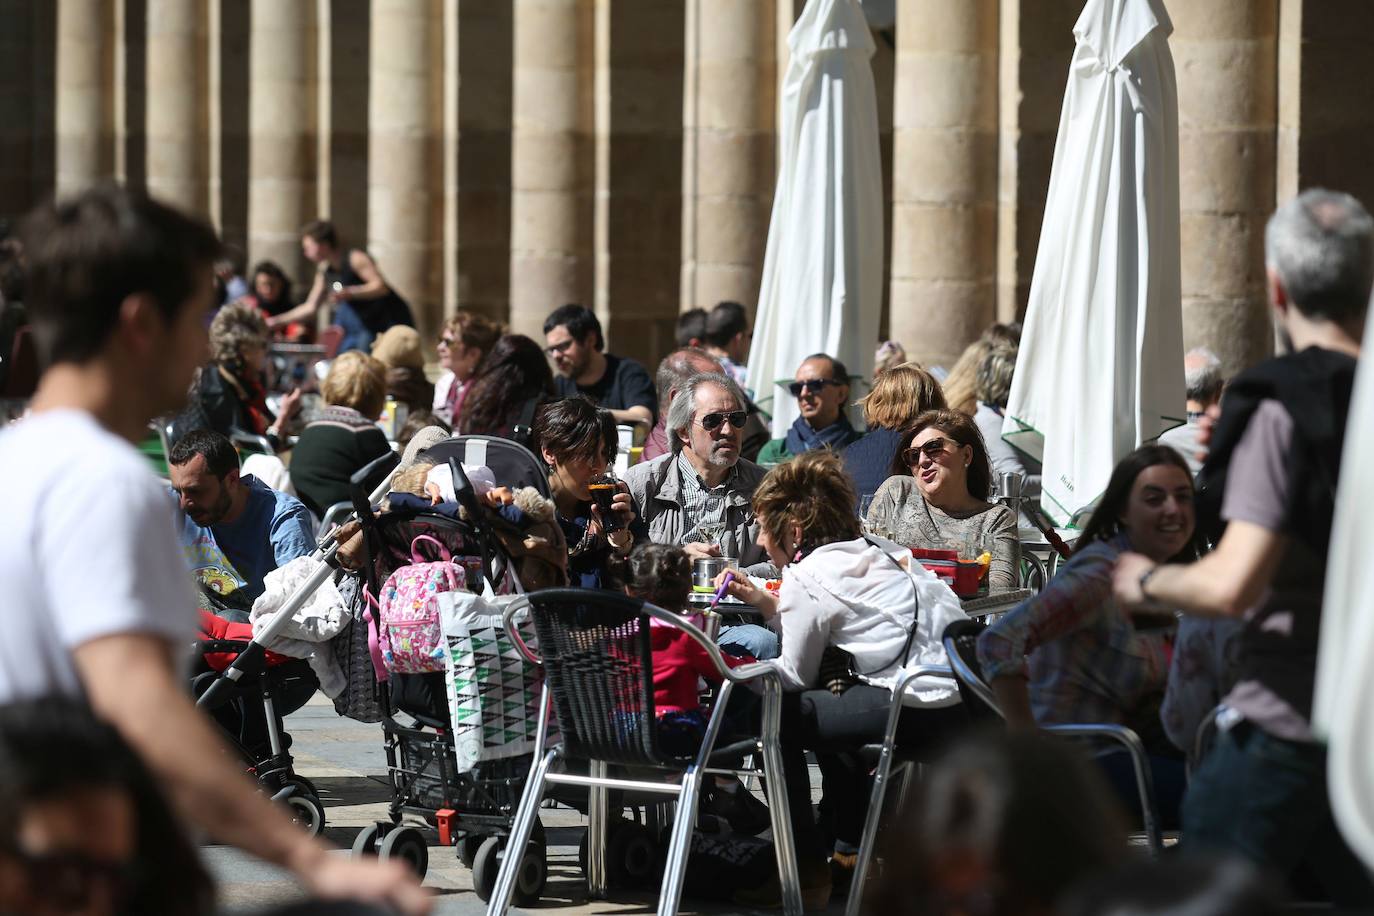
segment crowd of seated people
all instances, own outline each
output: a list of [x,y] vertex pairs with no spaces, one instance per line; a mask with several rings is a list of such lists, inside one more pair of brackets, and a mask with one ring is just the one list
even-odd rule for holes
[[[996,324],[970,345],[946,377],[892,356],[866,397],[853,402],[849,369],[828,353],[806,357],[787,386],[801,416],[751,461],[746,443],[762,426],[747,387],[748,317],[735,302],[683,315],[679,344],[651,377],[637,361],[610,352],[595,313],[575,304],[556,309],[543,325],[543,344],[469,312],[456,314],[440,331],[438,385],[429,383],[423,341],[368,254],[343,246],[323,222],[303,232],[305,253],[320,266],[306,306],[292,307],[289,278],[270,262],[256,264],[240,298],[218,307],[168,458],[174,520],[190,573],[218,598],[254,599],[268,574],[315,549],[314,528],[326,508],[349,497],[351,474],[394,447],[376,423],[388,394],[415,412],[407,437],[432,444],[449,432],[512,438],[543,461],[573,586],[619,590],[684,613],[695,562],[725,560],[714,584],[757,616],[729,619],[716,638],[728,657],[766,662],[784,686],[781,773],[806,905],[822,905],[851,879],[868,806],[872,764],[856,750],[882,740],[899,671],[914,664],[947,664],[942,632],[967,616],[958,596],[912,554],[912,548],[954,549],[962,559],[988,554],[985,588],[1006,593],[1022,586],[1017,512],[996,500],[997,475],[1020,475],[1033,498],[1038,466],[1000,439],[1019,345],[1019,326]],[[1332,504],[1348,400],[1374,267],[1374,220],[1350,197],[1310,191],[1276,213],[1270,231],[1271,303],[1295,351],[1236,376],[1223,391],[1215,355],[1188,354],[1189,427],[1123,457],[1059,573],[981,632],[975,658],[1011,736],[963,745],[974,716],[952,677],[919,680],[901,700],[897,742],[931,766],[897,833],[921,873],[919,893],[904,895],[889,873],[880,888],[893,912],[1043,912],[1109,898],[1122,834],[1140,800],[1130,757],[1107,747],[1022,743],[1037,727],[1088,722],[1129,726],[1145,745],[1159,814],[1191,863],[1218,854],[1238,856],[1283,881],[1305,873],[1324,897],[1353,906],[1374,902],[1374,886],[1337,834],[1325,796],[1324,753],[1310,722],[1315,653]],[[332,304],[352,336],[322,381],[323,406],[291,441],[299,390],[269,408],[264,371],[270,340]],[[659,633],[653,656],[664,746],[691,747],[704,722],[695,677],[713,675],[695,646]],[[743,834],[767,826],[759,801],[732,778],[719,777],[702,803]],[[234,439],[262,437],[288,460],[296,498],[243,471]],[[1062,869],[1021,848],[1035,821],[1079,856]],[[1027,773],[1045,773],[1044,791],[1087,819],[1072,831],[1031,800]],[[608,473],[622,447],[616,425],[643,426],[646,456],[616,479]],[[7,876],[24,850],[0,845],[0,902],[33,891]],[[1215,702],[1225,703],[1215,747],[1184,763]],[[1234,880],[1238,900],[1256,888],[1252,872],[1198,865],[1206,879]],[[176,406],[171,375],[141,398],[152,414]],[[775,904],[782,892],[776,879],[736,895],[743,905]],[[131,793],[123,772],[91,776],[100,791]],[[1302,260],[1322,251],[1345,272],[1333,280]],[[58,363],[57,380],[95,357],[77,347]],[[201,314],[201,326],[174,331],[197,355],[206,342]],[[821,767],[823,799],[815,811],[806,755]],[[23,430],[0,435],[0,469],[25,467],[4,450]],[[1265,791],[1246,799],[1229,774],[1241,774]],[[37,304],[51,309],[54,280],[47,274]],[[740,709],[733,728],[758,727],[750,709]],[[1310,842],[1278,828],[1299,822]],[[54,396],[39,394],[39,423]]]

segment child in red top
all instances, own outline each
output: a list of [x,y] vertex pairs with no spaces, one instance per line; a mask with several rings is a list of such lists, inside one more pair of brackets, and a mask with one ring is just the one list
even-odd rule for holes
[[[722,682],[721,674],[707,651],[684,631],[656,621],[651,624],[654,695],[660,748],[666,755],[691,757],[699,748],[709,714],[700,704],[699,679],[715,687]],[[691,585],[691,564],[680,547],[641,543],[624,562],[619,577],[627,594],[688,617],[700,628],[701,616],[689,612],[687,606]],[[725,662],[732,668],[755,660],[750,656],[736,657],[724,655]]]

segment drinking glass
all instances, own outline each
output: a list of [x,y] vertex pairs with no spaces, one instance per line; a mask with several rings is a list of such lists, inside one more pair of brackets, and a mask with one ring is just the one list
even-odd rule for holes
[[620,483],[612,471],[608,470],[593,480],[588,486],[593,502],[599,507],[604,530],[608,532],[618,530],[623,527],[613,510],[612,504],[615,496],[619,491]]

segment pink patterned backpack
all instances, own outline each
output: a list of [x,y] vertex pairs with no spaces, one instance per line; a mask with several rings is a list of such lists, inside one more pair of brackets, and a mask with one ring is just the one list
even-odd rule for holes
[[[428,535],[419,535],[413,541],[411,547],[412,564],[396,569],[381,587],[379,599],[368,598],[377,608],[380,621],[376,642],[382,665],[378,670],[379,679],[384,680],[387,673],[406,674],[444,671],[445,644],[441,630],[437,597],[442,593],[463,590],[466,579],[465,567],[453,560],[447,548],[438,540]],[[437,548],[442,559],[438,561],[426,561],[417,550],[421,542],[428,542]]]

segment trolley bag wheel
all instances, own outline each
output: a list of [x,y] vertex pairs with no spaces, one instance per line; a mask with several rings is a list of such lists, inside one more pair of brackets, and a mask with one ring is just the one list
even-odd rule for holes
[[378,837],[382,829],[380,824],[376,823],[360,831],[356,836],[353,844],[351,854],[353,858],[358,858],[377,855]]
[[[532,840],[527,846],[516,877],[513,900],[518,906],[529,906],[538,902],[547,881],[547,854],[545,845]],[[489,901],[493,892],[499,872],[507,852],[505,838],[492,836],[486,838],[477,852],[472,870],[474,891],[483,902]]]
[[428,862],[428,851],[424,838],[418,830],[408,827],[399,827],[387,833],[378,846],[378,856],[383,859],[398,859],[407,863],[422,880],[425,876]]
[[608,879],[612,885],[632,889],[644,888],[652,883],[658,861],[658,849],[653,832],[643,825],[633,822],[624,822],[616,827],[608,840],[607,859]]
[[457,845],[457,854],[460,861],[467,869],[472,870],[479,849],[486,838],[484,834],[468,833],[459,839]]
[[324,806],[316,794],[301,780],[294,777],[285,781],[285,785],[293,787],[293,793],[282,800],[289,810],[293,821],[298,824],[311,836],[318,836],[322,831],[326,822],[326,816]]

